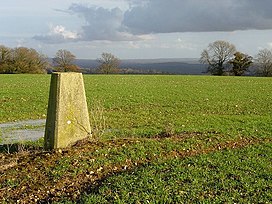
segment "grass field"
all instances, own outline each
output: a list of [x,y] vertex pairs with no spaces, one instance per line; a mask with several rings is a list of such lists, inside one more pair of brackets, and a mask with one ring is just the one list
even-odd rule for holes
[[[95,113],[102,113],[105,120],[105,125],[108,130],[109,136],[119,137],[124,136],[152,136],[164,132],[178,133],[183,132],[214,132],[233,135],[242,135],[261,136],[271,132],[272,98],[271,90],[272,86],[272,78],[217,77],[191,76],[91,76],[89,75],[85,77],[85,85],[87,98],[89,106],[89,110]],[[46,75],[2,75],[0,78],[0,122],[29,119],[45,118],[47,106],[50,76]],[[100,111],[95,110],[99,108]]]
[[[84,75],[87,100],[89,106],[91,125],[98,139],[60,152],[43,153],[39,151],[10,155],[3,154],[2,166],[9,165],[8,161],[15,161],[13,168],[2,168],[3,175],[0,179],[0,198],[6,202],[19,200],[29,202],[45,202],[52,201],[66,203],[74,202],[85,203],[201,203],[268,203],[272,201],[272,159],[272,102],[272,78],[191,76],[160,76]],[[0,75],[0,122],[19,120],[45,118],[47,105],[50,75]]]

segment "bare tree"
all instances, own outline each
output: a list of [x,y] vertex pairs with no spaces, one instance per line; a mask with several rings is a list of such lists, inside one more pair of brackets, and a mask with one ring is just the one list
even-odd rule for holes
[[68,50],[64,50],[60,49],[62,50],[58,50],[55,56],[55,58],[53,58],[53,62],[55,67],[56,67],[58,71],[66,72],[73,71],[79,71],[79,67],[73,64],[73,63],[76,58],[76,56],[69,51]]
[[253,58],[250,56],[240,52],[236,52],[234,55],[235,57],[228,62],[232,65],[231,72],[236,76],[240,76],[244,74],[249,68],[253,63]]
[[257,74],[263,76],[267,77],[271,77],[272,75],[272,50],[267,49],[263,49],[262,51],[261,49],[257,55],[256,59],[257,65]]
[[230,42],[222,41],[216,41],[214,42],[209,44],[207,49],[204,49],[202,53],[201,54],[200,62],[208,65],[208,69],[207,71],[211,73],[213,75],[223,75],[226,67],[228,63],[227,63],[233,56],[236,51],[236,49],[234,45],[229,43]]
[[102,53],[101,58],[100,57],[97,61],[101,64],[98,66],[98,70],[100,73],[109,74],[114,73],[118,73],[120,69],[119,70],[120,60],[112,54],[110,53]]

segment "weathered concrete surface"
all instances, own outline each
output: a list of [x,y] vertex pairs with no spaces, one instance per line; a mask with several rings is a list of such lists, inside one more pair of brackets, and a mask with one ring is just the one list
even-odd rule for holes
[[83,139],[91,135],[91,131],[87,106],[82,73],[53,73],[51,77],[50,91],[49,98],[47,116],[44,143],[45,149],[49,149],[64,148],[74,143],[79,140]]

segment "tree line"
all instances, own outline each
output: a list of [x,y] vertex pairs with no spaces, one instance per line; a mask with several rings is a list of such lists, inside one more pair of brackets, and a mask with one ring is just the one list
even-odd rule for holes
[[248,72],[250,67],[254,67],[254,75],[269,77],[272,77],[272,50],[267,49],[263,49],[259,51],[255,59],[253,57],[241,52],[237,51],[235,45],[225,41],[216,41],[209,44],[207,48],[202,51],[200,59],[200,63],[207,64],[207,72],[213,75],[217,75],[221,76],[224,75],[228,75],[241,76]]
[[[253,57],[241,52],[237,51],[235,45],[225,41],[216,41],[209,44],[207,48],[202,51],[200,59],[200,62],[207,65],[207,72],[213,75],[228,75],[241,76],[246,74],[251,67],[255,67],[253,75],[272,77],[272,50],[266,49],[260,50],[255,59]],[[0,46],[0,73],[8,74],[19,73],[46,73],[54,71],[65,72],[79,72],[81,71],[80,67],[74,64],[76,57],[74,54],[67,50],[58,50],[52,60],[49,60],[45,55],[41,54],[34,49],[25,47],[11,48],[1,45]],[[102,53],[101,57],[97,59],[99,66],[95,68],[93,73],[108,74],[123,73],[127,73],[131,72],[130,69],[120,69],[120,64],[121,60],[110,53]]]
[[47,61],[45,56],[37,52],[35,49],[22,47],[12,49],[1,45],[0,48],[0,73],[5,73],[9,74],[14,73],[44,73],[48,65],[48,61]]
[[[74,54],[67,50],[62,49],[57,51],[53,59],[49,60],[45,55],[41,54],[32,48],[21,47],[15,48],[10,48],[0,44],[0,73],[5,74],[35,73],[46,73],[55,71],[62,72],[81,72],[80,67],[74,64],[76,57]],[[119,59],[110,53],[102,53],[101,58],[97,59],[100,65],[96,69],[96,73],[110,74],[111,73],[119,73],[120,71],[119,67],[120,63]]]
[[66,50],[59,50],[56,54],[51,64],[49,60],[45,55],[41,54],[34,49],[25,47],[11,48],[5,47],[7,46],[0,45],[0,73],[8,74],[29,73],[47,73],[51,69],[58,71],[79,71],[79,67],[73,64],[75,57],[72,53]]

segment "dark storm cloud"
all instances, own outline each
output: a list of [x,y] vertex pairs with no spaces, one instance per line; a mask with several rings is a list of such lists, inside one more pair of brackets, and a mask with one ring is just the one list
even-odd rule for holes
[[129,28],[131,32],[135,34],[144,33],[160,33],[183,32],[200,32],[223,31],[245,30],[250,29],[272,29],[272,11],[271,13],[272,4],[271,0],[222,0],[167,0],[150,0],[148,1],[140,1],[144,4],[137,5],[133,4],[133,1],[130,1],[131,5],[131,9],[125,12],[123,24],[124,25]]

